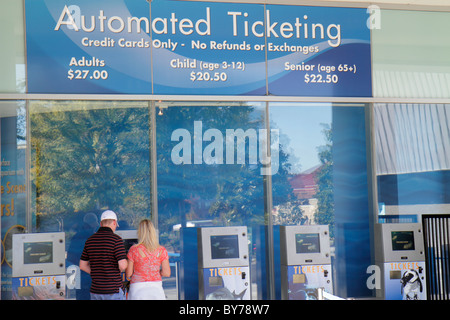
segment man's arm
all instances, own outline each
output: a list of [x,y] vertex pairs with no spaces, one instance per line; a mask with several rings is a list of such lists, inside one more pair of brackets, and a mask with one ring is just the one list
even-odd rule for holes
[[90,266],[89,261],[81,260],[80,259],[79,266],[82,271],[84,271],[89,274],[91,273],[91,269]]
[[125,272],[127,268],[128,263],[127,259],[127,255],[123,241],[119,236],[117,236],[114,253],[116,258],[118,262],[118,265],[120,272]]
[[128,263],[127,259],[123,259],[118,261],[119,270],[122,272],[124,272],[127,268]]

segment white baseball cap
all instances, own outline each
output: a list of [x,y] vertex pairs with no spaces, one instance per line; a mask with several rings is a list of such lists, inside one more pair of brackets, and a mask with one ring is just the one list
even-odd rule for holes
[[115,212],[111,210],[107,210],[103,212],[101,216],[101,221],[106,220],[104,219],[109,219],[116,220],[117,224],[118,227],[119,225],[117,220],[117,216]]

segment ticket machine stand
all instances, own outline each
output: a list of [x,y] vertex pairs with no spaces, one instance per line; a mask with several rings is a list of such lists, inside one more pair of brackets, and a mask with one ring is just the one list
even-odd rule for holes
[[[133,245],[138,243],[138,241],[137,230],[116,230],[115,233],[121,237],[123,241],[127,255],[129,250]],[[126,295],[128,295],[129,285],[129,283],[130,279],[128,279],[125,272],[121,272],[122,281],[126,289]]]
[[235,227],[217,227],[197,228],[199,288],[199,300],[251,300],[251,287],[248,246],[247,227],[239,226]]
[[36,233],[14,234],[12,239],[13,243],[12,246],[13,250],[12,255],[13,262],[12,275],[12,300],[61,300],[65,299],[66,287],[65,253],[65,232],[59,232],[57,233]]
[[280,237],[281,291],[281,299],[286,300],[317,300],[321,297],[317,296],[319,289],[332,294],[333,290],[329,234],[329,228],[325,225],[303,225],[301,226],[280,226]]
[[383,223],[375,225],[375,247],[376,263],[380,269],[381,273],[380,288],[376,290],[377,299],[388,300],[426,300],[426,284],[425,257],[422,226],[420,223]]

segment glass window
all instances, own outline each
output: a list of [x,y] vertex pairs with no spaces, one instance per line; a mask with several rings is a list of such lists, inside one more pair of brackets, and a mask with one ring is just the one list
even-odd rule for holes
[[[412,294],[408,293],[406,298],[415,299],[445,300],[448,270],[445,266],[448,255],[448,220],[450,209],[450,104],[414,104],[392,103],[392,104],[374,104],[374,122],[377,194],[378,198],[378,221],[381,225],[404,226],[408,228],[417,223],[416,229],[423,229],[423,235],[417,236],[411,244],[411,233],[408,238],[405,231],[392,232],[392,250],[410,250],[419,265],[412,270],[425,271],[421,276],[423,284],[426,280],[426,290]],[[386,295],[400,299],[406,299],[397,293],[387,291]],[[400,275],[401,270],[390,270],[391,273],[396,272]],[[399,242],[394,243],[394,235]],[[440,282],[435,279],[445,279]]]
[[[248,232],[249,259],[251,270],[252,294],[254,299],[262,297],[261,286],[266,280],[261,277],[261,270],[265,269],[264,256],[264,230],[265,220],[264,197],[264,177],[261,165],[264,161],[259,150],[265,145],[265,109],[259,103],[196,103],[158,102],[156,110],[156,133],[158,200],[158,222],[161,241],[174,256],[173,261],[180,261],[181,299],[198,299],[197,268],[197,256],[191,244],[197,242],[197,234],[194,227],[231,226],[247,226]],[[238,295],[242,292],[234,292]]]
[[[26,196],[20,182],[14,182],[17,195],[2,198],[2,204],[14,200],[15,210],[24,210],[19,216],[25,221],[12,223],[26,226],[26,218],[30,219],[32,232],[65,232],[67,248],[66,267],[77,266],[85,240],[97,229],[101,212],[109,207],[119,214],[120,230],[135,229],[140,219],[151,215],[151,123],[155,122],[158,212],[152,218],[157,219],[160,242],[168,249],[174,274],[164,285],[168,299],[198,299],[198,269],[191,270],[197,263],[197,227],[247,226],[252,299],[268,299],[269,290],[275,289],[275,298],[280,299],[278,225],[329,225],[332,253],[334,294],[343,297],[368,296],[366,268],[371,264],[366,152],[366,104],[345,105],[321,103],[186,102],[159,101],[155,103],[155,119],[151,118],[153,104],[146,102],[106,101],[29,101],[31,184],[31,212],[25,215]],[[18,156],[25,170],[26,122],[24,102],[12,105],[4,118],[13,118],[2,123],[2,156],[7,162],[8,142],[16,150],[22,150]],[[67,299],[88,299],[90,276],[82,272],[79,287],[66,289]],[[268,252],[274,248],[275,288],[266,279],[271,257]],[[3,134],[3,130],[13,129],[17,135]],[[272,163],[268,162],[266,153],[270,148]]]
[[[271,129],[278,129],[280,137],[280,175],[272,176],[273,212],[274,225],[329,225],[332,256],[334,294],[341,297],[366,297],[372,294],[366,287],[366,269],[371,264],[370,220],[368,192],[367,151],[365,116],[367,105],[345,105],[322,103],[270,103],[270,121]],[[280,254],[276,252],[275,257]]]
[[323,223],[326,219],[330,222],[334,213],[331,209],[326,214],[329,218],[319,218],[317,197],[318,187],[317,181],[321,177],[328,182],[326,187],[332,188],[330,175],[326,176],[324,169],[332,164],[331,150],[332,142],[331,130],[332,118],[332,108],[330,104],[313,104],[274,103],[270,105],[270,115],[271,127],[280,131],[281,156],[287,159],[283,162],[282,172],[289,177],[289,183],[278,185],[276,175],[272,178],[274,182],[273,198],[274,206],[274,223],[279,225],[302,224],[316,224],[320,219]]
[[376,154],[379,212],[379,222],[399,221],[404,222],[421,222],[421,214],[441,214],[450,212],[450,199],[448,189],[450,178],[450,105],[446,104],[376,104],[374,108],[375,124],[375,142]]
[[[150,125],[149,106],[147,102],[78,101],[31,101],[29,105],[31,150],[31,191],[33,232],[51,232],[64,231],[66,235],[67,258],[65,267],[77,266],[86,239],[98,229],[101,213],[108,208],[117,213],[120,226],[118,230],[135,229],[141,218],[149,217],[151,213],[150,188]],[[89,299],[90,276],[81,271],[81,289],[67,291],[67,299]]]
[[450,98],[450,35],[447,31],[450,27],[450,12],[442,12],[411,11],[389,10],[381,10],[379,29],[372,29],[372,48],[374,93],[374,97],[431,98]]
[[2,70],[0,78],[0,93],[14,93],[18,92],[22,93],[26,91],[25,70],[25,38],[24,33],[24,8],[23,1],[2,1],[0,4],[0,30],[3,30],[0,34],[0,43],[2,43],[2,50],[0,50],[0,70]]
[[0,113],[1,163],[1,239],[2,243],[1,256],[1,270],[2,276],[1,281],[2,299],[7,300],[11,299],[11,283],[10,278],[12,274],[12,235],[18,233],[23,233],[26,226],[27,189],[26,150],[27,139],[25,101],[0,101]]

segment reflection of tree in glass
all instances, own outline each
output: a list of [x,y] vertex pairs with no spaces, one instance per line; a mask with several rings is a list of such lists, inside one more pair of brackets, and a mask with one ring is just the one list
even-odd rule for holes
[[[210,225],[263,225],[265,221],[264,198],[264,178],[261,174],[261,163],[249,164],[248,138],[246,142],[246,159],[245,164],[239,164],[236,160],[232,163],[226,163],[225,158],[226,149],[224,140],[224,158],[223,164],[193,164],[174,164],[171,159],[171,150],[181,141],[171,141],[171,136],[174,130],[185,129],[191,134],[191,156],[194,157],[194,121],[201,121],[204,134],[207,129],[218,129],[225,139],[227,129],[257,130],[264,129],[264,115],[263,110],[250,105],[241,106],[170,107],[164,111],[164,115],[157,117],[158,190],[158,206],[160,235],[169,241],[173,235],[172,228],[175,223],[185,225],[189,222],[206,223]],[[273,192],[274,198],[286,201],[292,192],[287,180],[286,157],[280,149],[280,167],[277,174],[272,177]],[[209,145],[214,141],[203,141],[202,151]],[[237,143],[234,143],[234,154],[237,155]]]
[[330,237],[334,238],[334,204],[333,181],[333,170],[332,147],[332,130],[329,124],[322,124],[323,128],[322,132],[324,133],[327,142],[326,145],[318,147],[318,151],[319,159],[322,165],[317,177],[318,191],[316,194],[318,201],[318,208],[315,215],[315,220],[316,224],[325,225],[329,225]]
[[58,110],[31,114],[30,121],[32,152],[32,179],[35,189],[36,213],[38,223],[80,211],[96,211],[108,208],[127,214],[126,221],[131,224],[141,216],[148,216],[150,212],[149,126],[148,108],[112,108],[71,111]]

